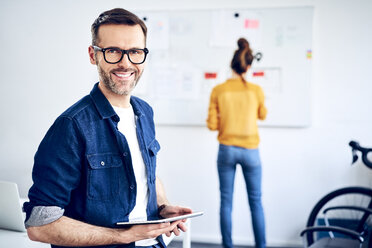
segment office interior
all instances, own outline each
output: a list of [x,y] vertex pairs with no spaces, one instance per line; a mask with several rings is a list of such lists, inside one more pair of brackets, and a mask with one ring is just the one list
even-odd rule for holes
[[[27,192],[32,183],[31,175],[34,154],[41,140],[56,117],[72,104],[90,92],[94,83],[98,81],[96,68],[89,63],[88,50],[90,43],[90,25],[98,14],[110,8],[121,7],[134,12],[147,11],[197,10],[270,8],[313,7],[311,74],[310,97],[310,124],[302,127],[262,126],[259,130],[261,138],[260,150],[263,167],[263,203],[266,217],[267,245],[274,247],[302,247],[302,240],[298,233],[305,227],[308,216],[315,203],[328,192],[346,186],[359,186],[372,187],[372,171],[359,161],[353,165],[349,140],[355,140],[368,147],[372,147],[372,76],[371,71],[372,47],[372,2],[368,0],[272,0],[258,1],[254,0],[174,1],[168,0],[152,1],[148,0],[128,1],[109,0],[105,1],[85,1],[7,0],[1,2],[0,17],[1,72],[2,76],[0,106],[1,120],[0,137],[0,152],[2,160],[0,167],[0,180],[17,182],[21,197],[27,197]],[[169,200],[173,203],[204,211],[204,216],[192,219],[191,242],[220,244],[219,217],[219,195],[216,162],[218,148],[217,133],[209,131],[205,125],[157,125],[157,136],[162,148],[158,156],[158,175],[164,183]],[[233,237],[235,244],[243,247],[252,246],[254,241],[247,198],[242,174],[238,168],[235,185],[233,217]]]

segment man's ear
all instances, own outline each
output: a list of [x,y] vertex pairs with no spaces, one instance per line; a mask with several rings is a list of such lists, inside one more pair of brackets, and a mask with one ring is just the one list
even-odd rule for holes
[[89,57],[91,64],[96,65],[97,63],[95,56],[94,50],[93,46],[89,46],[88,50],[89,56]]

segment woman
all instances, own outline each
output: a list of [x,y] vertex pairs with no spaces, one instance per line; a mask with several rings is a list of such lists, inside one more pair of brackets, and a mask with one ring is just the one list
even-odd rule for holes
[[217,162],[220,186],[220,195],[221,199],[220,212],[220,224],[223,244],[224,248],[229,248],[233,247],[231,234],[232,226],[231,216],[235,173],[237,164],[241,165],[247,189],[249,204],[251,210],[252,222],[256,245],[259,248],[265,247],[265,225],[263,209],[261,201],[261,165],[258,147],[259,139],[257,123],[257,119],[264,120],[267,114],[267,110],[264,104],[264,97],[263,92],[260,86],[250,83],[245,80],[246,71],[251,67],[254,58],[248,42],[245,38],[240,38],[237,43],[239,48],[235,52],[231,63],[232,73],[232,77],[225,82],[213,88],[211,95],[207,123],[209,130],[218,130],[219,149]]

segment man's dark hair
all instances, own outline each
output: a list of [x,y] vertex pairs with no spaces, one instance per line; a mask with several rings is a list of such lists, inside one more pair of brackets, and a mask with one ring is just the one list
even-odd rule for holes
[[138,24],[142,28],[143,34],[144,32],[145,41],[146,43],[147,32],[147,28],[145,24],[139,17],[132,13],[124,9],[120,8],[115,8],[110,10],[106,11],[99,15],[99,16],[94,22],[91,27],[92,39],[92,45],[98,45],[98,30],[101,25],[108,24],[123,24],[133,26]]

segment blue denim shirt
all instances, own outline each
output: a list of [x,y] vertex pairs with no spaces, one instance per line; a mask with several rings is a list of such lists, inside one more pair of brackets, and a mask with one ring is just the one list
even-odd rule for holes
[[[72,106],[59,116],[48,131],[41,143],[35,155],[32,176],[34,182],[28,193],[29,201],[24,204],[24,210],[26,214],[26,221],[30,217],[33,207],[40,206],[57,206],[64,210],[64,215],[90,224],[107,227],[116,227],[115,223],[128,220],[129,214],[136,204],[136,182],[133,170],[130,151],[125,136],[118,131],[117,125],[120,120],[109,102],[100,90],[97,83],[90,93]],[[155,181],[156,155],[160,148],[159,144],[155,138],[155,132],[152,109],[147,103],[140,99],[132,96],[130,101],[134,111],[136,120],[138,142],[146,168],[149,193],[147,211],[148,219],[154,219],[158,218]],[[134,247],[134,243],[127,245],[104,247]]]

